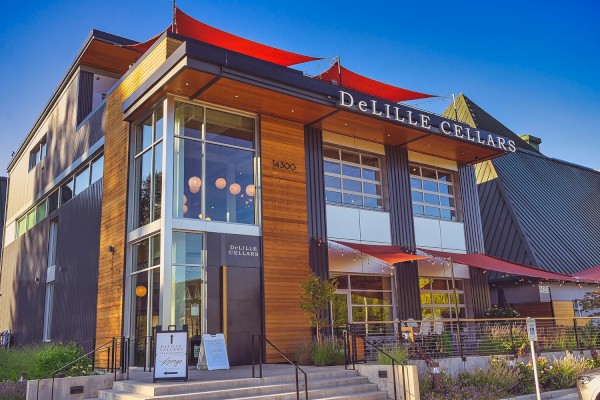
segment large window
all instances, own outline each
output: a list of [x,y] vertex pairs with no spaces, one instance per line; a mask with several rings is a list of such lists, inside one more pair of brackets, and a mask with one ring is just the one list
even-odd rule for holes
[[390,276],[364,275],[337,275],[338,289],[332,305],[333,309],[333,317],[335,325],[342,325],[348,322],[359,323],[368,323],[364,325],[366,333],[383,333],[389,329],[389,324],[381,324],[380,321],[393,321],[393,307],[391,281]]
[[185,103],[177,103],[175,110],[175,172],[174,195],[174,217],[251,224],[255,224],[255,198],[256,194],[255,171],[256,148],[255,150],[255,119],[245,116]]
[[50,282],[46,284],[45,305],[44,312],[43,335],[43,341],[51,341],[51,330],[53,310],[54,290],[54,282]]
[[134,227],[140,227],[156,220],[160,219],[161,213],[162,175],[162,150],[163,146],[162,142],[164,117],[162,106],[156,110],[147,118],[142,123],[136,127],[135,138],[135,184],[134,188],[135,206]]
[[381,162],[378,156],[338,148],[330,146],[324,146],[324,171],[326,201],[331,204],[378,209],[383,209],[383,199],[381,169]]
[[150,353],[146,344],[152,335],[152,328],[159,324],[160,275],[160,235],[153,236],[139,241],[132,245],[132,265],[131,278],[133,293],[133,321],[136,340],[136,349],[134,357],[134,361],[135,365],[140,366],[144,365],[143,362],[149,360]]
[[27,230],[31,229],[37,224],[61,206],[68,202],[75,196],[81,194],[84,190],[103,177],[103,154],[90,162],[87,162],[84,167],[79,169],[76,173],[71,175],[60,187],[56,189],[44,198],[17,220],[17,237],[23,235]]
[[437,278],[419,278],[422,313],[423,318],[450,318],[465,317],[465,302],[464,281],[458,279],[454,280],[456,290],[453,290],[451,279]]
[[413,213],[416,216],[423,216],[441,219],[452,220],[457,220],[457,216],[455,200],[455,192],[452,174],[447,171],[438,170],[428,167],[414,165],[410,165],[411,195],[412,195]]

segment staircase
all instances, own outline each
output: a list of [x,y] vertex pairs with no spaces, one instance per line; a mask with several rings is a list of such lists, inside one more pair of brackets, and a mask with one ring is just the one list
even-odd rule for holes
[[[296,400],[296,392],[295,375],[290,374],[270,377],[204,381],[173,382],[157,384],[128,381],[122,381],[114,382],[112,389],[99,390],[98,399],[115,400],[144,400],[149,399],[198,400],[260,400]],[[359,375],[357,371],[333,369],[329,371],[308,372],[309,400],[335,400],[349,399],[358,400],[384,400],[388,398],[386,393],[378,391],[377,386],[368,382],[367,378]],[[304,389],[303,376],[300,374],[300,399],[304,399]]]

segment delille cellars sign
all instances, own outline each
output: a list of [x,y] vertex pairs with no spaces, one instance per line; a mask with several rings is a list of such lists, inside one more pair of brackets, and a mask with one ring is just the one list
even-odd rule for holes
[[511,152],[515,152],[516,149],[514,140],[508,140],[503,137],[493,135],[444,119],[436,126],[431,125],[431,118],[429,115],[409,110],[401,111],[400,107],[385,103],[380,105],[377,100],[373,99],[367,102],[363,100],[356,102],[351,94],[340,90],[340,98],[337,106],[357,110],[362,113],[369,114],[385,119],[401,123],[405,125],[429,130],[433,132],[437,130],[439,133],[493,148]]

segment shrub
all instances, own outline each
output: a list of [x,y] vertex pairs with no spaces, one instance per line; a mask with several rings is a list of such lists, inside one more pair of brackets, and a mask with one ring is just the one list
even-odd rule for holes
[[[65,345],[57,343],[50,344],[40,344],[13,348],[6,350],[0,351],[0,381],[6,380],[15,381],[24,373],[28,379],[37,379],[50,377],[53,372],[62,367],[76,360],[84,355],[83,349],[79,346],[75,344],[71,344]],[[59,371],[67,376],[73,376],[90,375],[93,369],[89,358],[84,357],[69,368]]]
[[[397,362],[401,364],[406,364],[406,362],[409,358],[409,350],[405,347],[396,347],[398,348],[384,349],[387,354],[393,358]],[[385,365],[391,365],[392,361],[389,357],[384,354],[380,352],[377,352],[377,360],[378,364]]]
[[344,352],[343,343],[333,338],[323,338],[320,344],[318,343],[312,348],[311,357],[312,363],[316,366],[327,366],[344,364]]
[[[537,360],[537,365],[539,381],[542,390],[549,390],[547,391],[566,389],[575,387],[578,375],[586,370],[594,367],[594,360],[576,357],[568,351],[565,356],[559,359],[554,358],[551,363],[546,357],[539,357]],[[518,365],[520,376],[520,380],[519,384],[524,392],[531,393],[535,390],[534,385],[533,366],[530,360],[527,364],[521,363]]]
[[343,341],[333,338],[322,338],[321,343],[320,343],[315,338],[311,339],[298,341],[294,353],[294,361],[301,365],[329,366],[334,365],[343,365],[345,360]]
[[24,400],[26,397],[26,382],[16,382],[7,381],[3,382],[0,382],[0,399],[5,400]]
[[517,311],[509,307],[504,307],[502,308],[495,305],[485,311],[485,318],[517,318],[521,315]]

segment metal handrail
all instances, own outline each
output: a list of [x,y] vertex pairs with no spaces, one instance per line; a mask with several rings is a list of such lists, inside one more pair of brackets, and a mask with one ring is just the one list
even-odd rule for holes
[[255,377],[255,367],[254,338],[257,337],[259,338],[259,342],[260,347],[259,354],[259,371],[260,373],[259,378],[263,378],[262,371],[262,366],[264,359],[263,353],[264,351],[263,341],[268,344],[274,349],[290,364],[295,367],[296,389],[297,400],[301,399],[300,398],[299,371],[304,375],[305,393],[305,400],[309,400],[308,389],[308,382],[307,373],[299,366],[289,358],[278,348],[270,341],[262,335],[258,335],[252,334],[252,376]]
[[[362,338],[363,342],[378,351],[391,360],[392,364],[393,385],[394,391],[394,400],[398,400],[397,393],[397,386],[396,371],[395,364],[402,366],[403,390],[406,391],[406,380],[404,368],[404,365],[382,349],[377,346],[364,338]],[[355,369],[356,359],[356,355],[355,334],[353,331],[351,324],[347,324],[347,330],[348,334],[352,336],[353,342],[353,353],[352,351],[353,366]]]

